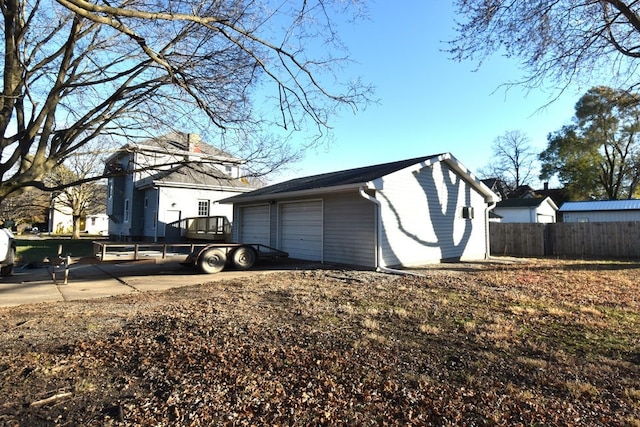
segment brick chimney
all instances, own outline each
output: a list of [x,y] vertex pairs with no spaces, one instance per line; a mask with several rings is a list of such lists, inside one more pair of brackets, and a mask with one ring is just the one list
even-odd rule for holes
[[199,145],[201,141],[201,138],[199,134],[190,133],[188,134],[187,135],[187,151],[195,153],[197,153],[201,152],[201,149]]

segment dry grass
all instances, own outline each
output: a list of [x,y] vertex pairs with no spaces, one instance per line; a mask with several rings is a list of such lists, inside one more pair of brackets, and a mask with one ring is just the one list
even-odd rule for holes
[[[306,271],[184,288],[165,292],[63,304],[28,306],[1,310],[0,370],[3,380],[0,403],[0,425],[502,425],[535,425],[640,426],[640,265],[629,263],[571,262],[536,260],[509,265],[492,265],[471,271],[425,270],[425,277],[400,277],[360,271]],[[64,396],[42,406],[29,404],[53,396]]]

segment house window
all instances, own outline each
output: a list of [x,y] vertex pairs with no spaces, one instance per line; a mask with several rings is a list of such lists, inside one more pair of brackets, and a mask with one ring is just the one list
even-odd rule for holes
[[210,205],[208,200],[198,200],[198,216],[209,216],[209,205]]
[[148,198],[145,198],[144,201],[144,207],[145,209],[148,208],[149,203]]
[[124,222],[127,223],[129,222],[130,209],[129,208],[129,199],[125,199],[124,204]]

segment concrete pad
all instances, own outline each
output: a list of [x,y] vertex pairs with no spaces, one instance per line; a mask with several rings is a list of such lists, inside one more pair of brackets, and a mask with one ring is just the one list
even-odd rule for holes
[[63,297],[54,284],[51,276],[45,268],[40,269],[31,269],[27,270],[15,269],[13,276],[4,277],[0,278],[0,306],[12,306],[44,302],[59,301],[63,301]]
[[[197,269],[183,266],[176,262],[168,262],[158,263],[154,260],[146,261],[131,261],[115,263],[97,263],[88,261],[71,263],[67,270],[64,266],[56,267],[49,266],[31,269],[16,269],[13,276],[0,278],[0,307],[55,301],[67,301],[105,297],[151,291],[164,290],[172,288],[202,284],[223,280],[229,280],[256,275],[303,269],[318,268],[317,264],[291,262],[283,263],[259,263],[248,271],[227,270],[214,274],[204,274]],[[68,278],[65,284],[65,270]]]

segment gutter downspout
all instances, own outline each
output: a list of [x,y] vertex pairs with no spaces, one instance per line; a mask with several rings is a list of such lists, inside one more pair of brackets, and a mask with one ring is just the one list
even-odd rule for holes
[[[159,223],[160,209],[160,187],[154,187],[157,193],[156,194],[156,211],[155,216],[156,217],[151,220],[155,222],[154,231],[154,243],[158,243],[158,230],[160,222]],[[166,236],[165,234],[165,238],[166,240]]]
[[491,255],[490,250],[490,243],[489,222],[489,215],[490,211],[494,209],[496,207],[497,203],[498,202],[491,202],[488,206],[485,213],[485,259],[489,259]]
[[379,200],[365,192],[365,187],[361,186],[359,189],[360,196],[376,205],[376,229],[375,258],[375,269],[379,272],[402,275],[420,275],[405,271],[389,268],[382,265],[382,257],[380,244],[382,239],[381,208],[381,204]]

